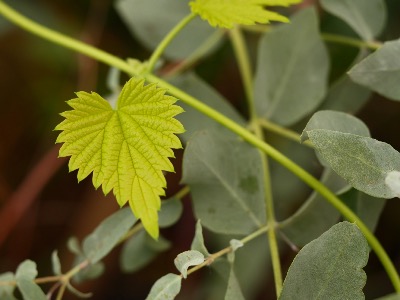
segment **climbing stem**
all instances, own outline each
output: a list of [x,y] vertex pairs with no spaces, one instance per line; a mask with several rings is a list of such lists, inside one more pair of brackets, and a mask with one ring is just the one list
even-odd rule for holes
[[[200,101],[161,79],[151,74],[148,74],[144,77],[150,82],[156,83],[161,87],[168,89],[169,93],[216,121],[237,134],[247,142],[261,150],[275,160],[288,169],[320,194],[336,208],[348,220],[356,223],[368,241],[370,245],[380,260],[393,284],[396,292],[400,293],[400,278],[393,264],[385,251],[379,242],[372,233],[361,220],[326,187],[310,174],[274,148],[257,137],[246,129]],[[15,24],[25,29],[30,32],[55,43],[74,50],[117,68],[133,76],[137,74],[128,63],[123,60],[104,51],[98,49],[54,31],[46,28],[30,20],[17,12],[0,0],[0,14]]]
[[237,60],[245,91],[247,100],[250,119],[252,122],[256,117],[256,113],[254,101],[253,82],[253,78],[252,73],[251,64],[246,46],[243,35],[239,26],[237,26],[230,31],[230,37]]
[[148,62],[147,71],[151,73],[154,69],[155,65],[160,57],[167,47],[180,31],[191,21],[196,17],[196,14],[192,13],[191,13],[184,18],[167,34],[154,51],[151,56]]
[[[263,130],[257,120],[257,116],[255,108],[255,101],[253,89],[253,73],[251,68],[251,64],[244,37],[240,29],[237,25],[233,30],[230,31],[230,36],[241,76],[248,104],[250,119],[250,129],[254,131],[255,136],[260,139],[264,140]],[[277,243],[275,227],[276,223],[274,208],[268,159],[268,158],[263,151],[259,150],[262,166],[264,181],[264,194],[266,209],[267,222],[269,229],[267,234],[268,238],[275,284],[277,297],[278,299],[282,288],[282,274],[279,253],[278,243]]]
[[342,44],[355,47],[362,48],[368,48],[372,50],[376,50],[382,46],[382,43],[375,41],[365,41],[341,35],[326,33],[322,33],[321,36],[325,41],[330,42]]
[[[287,128],[286,128],[262,118],[259,118],[257,121],[260,126],[269,131],[296,142],[301,143],[301,139],[299,134],[296,132]],[[307,140],[302,143],[310,148],[314,148],[313,147],[312,143],[308,140]]]

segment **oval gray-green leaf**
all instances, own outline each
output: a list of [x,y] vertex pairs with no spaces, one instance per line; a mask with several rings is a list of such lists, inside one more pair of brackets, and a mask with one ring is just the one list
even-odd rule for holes
[[188,277],[187,276],[187,272],[188,268],[192,266],[196,266],[204,262],[205,259],[203,254],[201,252],[194,250],[189,250],[181,253],[175,258],[174,263],[176,267],[180,272],[184,278]]
[[377,198],[371,196],[357,190],[351,188],[351,190],[340,196],[341,200],[357,215],[372,232],[374,232],[379,220],[379,218],[384,208],[386,201],[385,199]]
[[160,208],[158,223],[159,223],[159,227],[162,228],[168,227],[173,225],[178,221],[182,214],[183,210],[183,206],[180,200],[176,198],[172,198],[167,200],[162,201],[161,206],[161,210]]
[[261,38],[258,51],[258,62],[255,77],[255,103],[258,115],[280,124],[288,126],[300,120],[320,105],[326,93],[329,67],[329,60],[327,51],[320,37],[317,14],[315,9],[304,9],[291,19],[291,23],[279,26],[268,32]]
[[233,265],[232,263],[229,278],[228,282],[225,296],[224,300],[243,300],[245,299],[241,290],[240,285],[234,271]]
[[385,179],[390,172],[396,170],[400,170],[400,153],[387,144],[368,137],[364,137],[352,134],[328,130],[320,129],[318,130],[312,130],[307,132],[308,136],[317,151],[336,173],[342,177],[351,185],[355,188],[365,193],[378,198],[392,198],[396,196],[392,189],[385,183]]
[[361,300],[366,299],[362,291],[366,281],[366,275],[362,268],[366,265],[368,258],[369,248],[366,240],[356,225],[348,222],[343,222],[334,226],[329,230],[318,238],[308,244],[298,253],[288,271],[279,300],[300,299],[321,299],[340,300],[344,299]]
[[196,226],[195,235],[191,245],[191,250],[195,250],[200,252],[205,256],[209,256],[210,254],[207,249],[204,243],[204,239],[202,229],[201,222],[199,219],[196,224]]
[[369,1],[361,0],[320,0],[323,9],[343,20],[361,37],[365,40],[373,40],[373,38],[378,36],[382,31],[386,22],[386,8],[384,0],[367,0]]
[[[13,294],[15,287],[11,285],[3,285],[5,286],[0,286],[0,299],[9,300],[16,300],[16,299]],[[7,273],[0,274],[0,282],[8,281],[12,281],[15,280],[14,274],[11,272],[5,272]]]
[[180,293],[182,277],[178,275],[170,273],[158,279],[152,287],[149,294],[146,298],[146,300],[172,300]]
[[54,250],[51,257],[53,273],[56,275],[61,275],[62,273],[61,267],[61,263],[58,255],[58,251],[56,250]]
[[[183,0],[178,1],[174,0],[118,0],[115,5],[116,10],[128,28],[134,36],[138,38],[141,43],[150,50],[154,50],[161,41],[175,25],[191,12],[187,1]],[[192,53],[213,34],[216,30],[200,19],[196,18],[189,23],[176,37],[166,49],[164,53],[165,56],[172,59],[184,59]]]
[[349,114],[335,111],[326,110],[324,111],[319,111],[314,114],[308,122],[305,128],[302,133],[301,137],[301,141],[303,142],[308,139],[307,132],[311,130],[318,129],[323,129],[341,132],[344,133],[350,133],[362,136],[370,137],[370,133],[368,127],[359,119]]
[[[314,191],[302,206],[291,216],[282,222],[279,223],[279,228],[296,247],[301,247],[318,237],[327,230],[337,223],[340,217],[340,213],[322,196],[318,193]],[[347,183],[330,168],[326,168],[323,173],[320,180],[325,185],[331,190],[337,194],[347,187],[348,187]]]
[[119,241],[133,225],[136,221],[135,217],[132,213],[129,207],[119,210],[101,222],[97,228],[88,236],[87,236],[83,242],[83,251],[86,257],[94,264],[99,261],[111,251]]
[[40,300],[46,300],[47,298],[42,290],[34,281],[37,275],[36,263],[30,260],[26,260],[20,264],[17,269],[15,277],[17,282],[17,286],[21,292],[23,296],[24,300],[33,300],[31,299]]
[[194,207],[194,211],[197,218],[202,220],[203,226],[215,232],[227,234],[248,234],[261,227],[266,223],[264,196],[264,186],[261,156],[258,150],[232,135],[226,135],[226,130],[204,130],[196,133],[188,143],[184,154],[183,165],[183,176],[182,181],[190,186]]
[[400,61],[398,58],[400,51],[400,38],[399,40],[387,42],[375,52],[366,57],[366,58],[356,65],[349,71],[349,75],[352,80],[357,83],[367,87],[372,90],[390,99],[400,101]]
[[371,95],[370,89],[355,83],[346,74],[333,84],[330,88],[327,95],[318,110],[328,110],[341,111],[353,114],[357,113],[364,105],[369,99]]
[[120,262],[121,269],[125,272],[134,272],[142,268],[152,261],[158,254],[169,249],[171,245],[169,241],[160,236],[158,240],[156,241],[149,236],[146,232],[142,230],[142,231],[128,240],[124,245],[121,253]]

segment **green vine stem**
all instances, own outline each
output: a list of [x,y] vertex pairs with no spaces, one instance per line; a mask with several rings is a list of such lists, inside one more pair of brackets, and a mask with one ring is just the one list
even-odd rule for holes
[[[373,50],[379,49],[382,45],[382,43],[378,41],[365,41],[355,38],[341,35],[337,34],[325,33],[321,33],[321,37],[324,41],[329,42],[341,44],[353,47],[362,48],[367,48]],[[250,32],[259,33],[263,33],[267,32],[271,30],[271,25],[255,25],[253,26],[242,26],[243,29]]]
[[[245,40],[240,28],[237,26],[232,30],[230,32],[230,36],[239,67],[240,72],[242,79],[247,100],[250,118],[250,127],[259,139],[264,140],[263,130],[257,121],[257,116],[255,106],[255,102],[253,88],[253,74]],[[268,157],[263,152],[259,150],[262,163],[264,179],[264,188],[267,223],[269,227],[268,236],[275,286],[277,298],[279,298],[282,288],[282,274],[279,254],[279,250],[275,230],[276,224],[270,174],[268,161]]]
[[156,48],[155,50],[151,56],[148,62],[147,71],[151,73],[154,69],[155,65],[160,57],[167,47],[180,31],[197,16],[196,14],[192,13],[188,15],[179,22],[164,38]]
[[[305,170],[278,151],[258,138],[247,130],[230,119],[191,96],[180,90],[174,86],[151,74],[146,74],[146,79],[151,82],[156,83],[161,87],[167,88],[171,94],[224,126],[237,134],[249,143],[258,148],[292,172],[331,203],[345,218],[352,222],[355,222],[363,233],[372,248],[380,260],[388,275],[396,291],[400,294],[400,278],[393,264],[385,251],[379,242],[373,234],[361,220],[325,186]],[[17,12],[4,3],[0,1],[0,14],[15,24],[30,32],[55,43],[74,50],[117,68],[133,76],[137,75],[135,70],[125,61],[106,52],[69,37],[40,25],[30,20]]]
[[300,135],[296,132],[287,128],[286,128],[262,118],[259,118],[257,121],[261,127],[262,126],[265,129],[288,139],[302,144],[308,146],[308,147],[313,148],[313,147],[312,143],[308,140],[301,142],[301,140]]
[[182,73],[193,66],[201,59],[214,47],[218,44],[225,34],[225,30],[220,29],[217,30],[206,39],[195,51],[174,67],[163,74],[163,78],[171,78],[178,75]]
[[[230,246],[227,247],[217,252],[212,254],[206,258],[204,262],[188,270],[187,275],[189,275],[197,271],[206,266],[208,266],[212,264],[216,259],[222,256],[231,252],[232,252],[233,248]],[[245,244],[250,241],[265,233],[269,231],[269,229],[268,225],[267,225],[260,228],[256,231],[251,234],[240,240],[241,243]]]
[[328,42],[332,42],[360,48],[367,48],[372,50],[376,50],[380,48],[383,44],[377,41],[365,41],[345,36],[335,34],[325,33],[321,33],[321,35],[322,39]]

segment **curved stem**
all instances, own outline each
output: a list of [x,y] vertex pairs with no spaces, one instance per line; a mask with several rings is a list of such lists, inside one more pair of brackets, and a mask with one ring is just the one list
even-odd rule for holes
[[147,72],[152,72],[154,69],[155,65],[162,54],[167,47],[176,36],[188,23],[194,19],[197,15],[193,13],[191,13],[184,18],[167,34],[157,47],[151,56],[148,62]]
[[[320,194],[337,209],[346,218],[352,222],[356,222],[384,267],[396,291],[400,293],[400,278],[393,264],[385,251],[379,242],[363,222],[326,187],[310,174],[274,148],[258,138],[241,126],[225,116],[174,86],[151,74],[146,74],[146,79],[151,82],[156,83],[161,87],[168,89],[170,93],[186,103],[224,126],[237,134],[249,143],[258,148],[267,154],[272,158],[288,169]],[[32,21],[18,13],[3,2],[0,1],[0,14],[28,31],[54,42],[55,43],[82,53],[119,69],[133,76],[137,74],[130,65],[123,60],[115,56],[54,31],[46,28]]]
[[[321,38],[327,42],[331,42],[359,48],[368,48],[372,50],[376,50],[382,46],[382,43],[378,41],[366,41],[355,38],[337,34],[325,33],[321,33]],[[243,29],[250,32],[261,33],[267,32],[271,30],[271,26],[259,25],[253,26],[242,26]]]
[[237,60],[245,91],[248,104],[249,114],[251,122],[256,118],[256,113],[254,101],[253,83],[253,79],[250,60],[242,32],[241,33],[240,27],[236,26],[235,28],[230,31],[230,36],[233,47]]
[[383,45],[379,42],[373,41],[365,41],[345,36],[335,34],[325,33],[321,33],[321,36],[325,41],[330,42],[342,44],[355,47],[362,48],[368,48],[372,50],[376,50],[382,46]]
[[192,67],[212,49],[221,39],[225,35],[225,31],[221,29],[217,30],[202,43],[193,53],[178,64],[173,68],[167,71],[163,76],[165,78],[171,78],[180,74]]
[[[235,27],[230,33],[230,35],[234,51],[236,56],[246,95],[249,111],[251,128],[254,130],[255,134],[259,139],[264,140],[263,130],[257,121],[257,116],[255,108],[255,102],[253,88],[253,78],[251,64],[244,37],[239,27]],[[279,254],[279,250],[275,231],[276,221],[275,217],[270,174],[268,161],[268,157],[261,151],[259,151],[262,165],[264,181],[264,195],[265,199],[267,223],[269,227],[268,236],[273,272],[277,298],[279,298],[282,287],[282,274]]]
[[301,140],[300,135],[296,132],[287,128],[281,126],[275,123],[269,121],[265,119],[259,118],[257,121],[261,127],[262,126],[264,129],[296,142],[301,143],[311,148],[313,148],[313,147],[312,143],[308,140],[307,140],[302,143]]
[[106,52],[75,39],[71,38],[56,31],[52,30],[37,23],[20,14],[5,3],[0,0],[0,14],[10,21],[28,31],[52,42],[86,55],[104,63],[115,67],[123,71],[133,75],[134,73],[131,66],[124,61],[124,60]]

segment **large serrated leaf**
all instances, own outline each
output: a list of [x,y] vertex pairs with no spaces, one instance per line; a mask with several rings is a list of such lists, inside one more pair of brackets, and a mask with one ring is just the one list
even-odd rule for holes
[[289,20],[285,17],[275,12],[264,9],[264,5],[287,6],[301,2],[301,0],[233,0],[228,1],[224,0],[195,0],[190,2],[190,5],[193,13],[200,15],[202,19],[207,20],[211,26],[215,27],[232,28],[237,24],[246,25],[253,25],[257,23],[267,24],[271,21],[288,22]]
[[149,294],[146,298],[146,300],[172,300],[180,293],[182,277],[178,275],[170,273],[162,277],[156,281],[154,285],[153,285]]
[[107,218],[101,222],[99,226],[88,236],[87,236],[83,242],[83,251],[86,258],[90,260],[91,264],[95,264],[99,261],[111,251],[119,241],[127,232],[133,225],[137,220],[133,217],[128,208],[125,208],[118,211]]
[[400,101],[400,62],[398,58],[400,51],[400,39],[393,41],[387,42],[375,52],[371,54],[352,68],[349,72],[351,79],[357,83],[367,87],[372,90],[390,99]]
[[321,0],[321,4],[324,9],[343,20],[356,32],[365,40],[371,40],[380,34],[384,27],[386,20],[386,9],[384,0]]
[[362,269],[367,264],[369,248],[366,240],[356,225],[347,222],[343,222],[334,226],[328,231],[307,245],[298,253],[288,271],[279,300],[298,299],[321,299],[340,300],[344,299],[361,300],[365,299],[362,289],[366,282],[366,275]]
[[107,195],[112,189],[120,206],[129,202],[131,208],[136,217],[141,220],[146,229],[155,239],[158,235],[158,220],[157,212],[160,207],[160,195],[164,195],[164,190],[166,182],[162,171],[174,171],[173,166],[168,158],[174,156],[172,148],[181,148],[181,143],[175,134],[183,132],[183,126],[173,117],[182,112],[181,107],[174,105],[176,99],[170,96],[165,95],[166,90],[157,88],[155,84],[144,85],[144,80],[132,78],[125,85],[121,92],[114,110],[109,103],[96,93],[89,94],[84,92],[77,93],[78,97],[67,102],[74,109],[61,114],[66,119],[57,126],[55,130],[62,130],[57,139],[57,143],[64,143],[60,150],[60,156],[71,156],[69,163],[69,171],[78,170],[78,180],[82,180],[93,172],[93,183],[96,188],[102,185],[103,192]]
[[17,283],[17,285],[23,296],[24,300],[33,300],[31,299],[40,300],[46,300],[47,298],[42,290],[34,281],[37,275],[36,263],[30,260],[26,260],[20,264],[17,269],[15,276]]
[[255,149],[236,137],[230,135],[226,136],[224,130],[207,131],[196,132],[189,142],[184,155],[183,166],[183,181],[190,186],[196,217],[200,219],[205,227],[216,232],[228,234],[247,234],[262,226],[266,223],[264,196],[264,187],[261,157],[259,152]]
[[260,41],[257,68],[255,78],[255,105],[259,115],[277,123],[288,126],[296,122],[314,110],[322,101],[326,93],[329,67],[329,58],[325,47],[321,40],[318,25],[318,18],[315,9],[304,9],[293,18],[291,24],[283,25],[265,34]]
[[385,181],[388,174],[394,170],[400,170],[400,153],[387,144],[368,137],[328,130],[321,129],[308,131],[307,133],[313,145],[327,163],[331,166],[333,170],[347,181],[355,188],[365,193],[378,198],[392,198],[397,196],[395,192],[387,185]]
[[[115,2],[115,8],[120,16],[134,36],[138,38],[141,43],[150,50],[154,50],[161,41],[177,23],[190,13],[188,1],[182,0],[120,0]],[[185,28],[183,28],[171,43],[165,50],[164,55],[168,58],[178,60],[185,59],[192,53],[214,33],[216,30],[199,19],[191,21]]]

